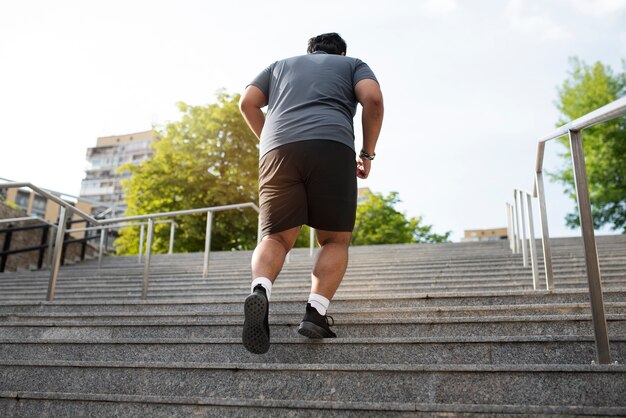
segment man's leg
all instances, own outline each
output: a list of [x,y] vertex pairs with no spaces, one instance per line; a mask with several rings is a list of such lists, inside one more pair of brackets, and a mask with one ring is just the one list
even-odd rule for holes
[[338,232],[317,230],[318,241],[321,247],[314,265],[311,276],[312,280],[311,291],[307,305],[305,315],[298,329],[299,333],[310,338],[335,338],[336,334],[330,329],[331,323],[327,322],[329,318],[325,315],[330,302],[341,282],[346,271],[348,260],[348,249],[351,236],[351,232]]
[[259,277],[264,277],[268,279],[273,283],[280,272],[283,266],[286,255],[294,245],[300,231],[300,227],[295,227],[290,229],[273,234],[266,235],[257,246],[253,254],[251,263],[253,280]]
[[249,351],[256,354],[262,354],[268,352],[270,345],[270,332],[268,319],[269,313],[269,300],[271,293],[272,285],[282,268],[286,255],[293,246],[297,238],[300,227],[296,227],[282,232],[265,236],[255,250],[252,259],[252,269],[253,277],[251,294],[247,297],[244,303],[244,323],[242,335],[242,341],[245,348]]
[[316,230],[317,239],[321,247],[313,268],[311,278],[312,280],[311,293],[320,295],[329,300],[331,300],[340,284],[346,271],[348,260],[348,249],[351,238],[351,232],[341,232]]

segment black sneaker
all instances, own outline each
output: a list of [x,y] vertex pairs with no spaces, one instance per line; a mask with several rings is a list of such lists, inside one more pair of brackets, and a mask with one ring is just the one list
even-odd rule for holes
[[[307,337],[316,339],[323,338],[336,338],[336,334],[329,327],[334,325],[334,319],[330,316],[326,315],[322,315],[309,303],[307,303],[305,316],[299,326],[298,333]],[[329,325],[329,318],[333,322]]]
[[244,305],[244,312],[245,318],[242,335],[242,341],[245,348],[250,352],[256,354],[264,354],[269,350],[270,342],[270,334],[268,320],[269,305],[266,294],[265,288],[259,284],[254,288],[252,293],[246,299]]

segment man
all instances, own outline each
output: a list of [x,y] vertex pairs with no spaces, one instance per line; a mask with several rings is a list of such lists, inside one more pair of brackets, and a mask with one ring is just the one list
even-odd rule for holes
[[[240,100],[240,109],[249,127],[260,140],[259,180],[262,239],[252,257],[252,293],[244,302],[245,319],[242,337],[243,344],[248,351],[259,354],[269,351],[270,339],[268,316],[272,286],[283,265],[286,256],[293,246],[303,223],[315,229],[320,249],[311,273],[312,285],[304,317],[297,332],[310,338],[333,338],[337,336],[330,328],[326,311],[346,271],[348,259],[348,249],[355,220],[357,190],[356,177],[364,179],[368,177],[383,119],[383,99],[376,77],[368,65],[356,58],[346,57],[346,43],[337,33],[328,33],[309,39],[307,54],[275,62],[258,75],[247,87]],[[362,105],[363,144],[360,153],[355,153],[353,123],[357,102]],[[260,110],[268,105],[267,116]]]

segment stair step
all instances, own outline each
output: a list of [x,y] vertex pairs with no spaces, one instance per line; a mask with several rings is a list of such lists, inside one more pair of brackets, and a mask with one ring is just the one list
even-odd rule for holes
[[559,405],[503,405],[397,402],[345,402],[333,400],[317,400],[313,401],[269,399],[233,398],[213,398],[197,396],[162,396],[106,394],[82,394],[58,392],[0,392],[0,410],[6,410],[8,416],[17,417],[42,416],[42,410],[50,417],[65,416],[130,416],[175,417],[201,416],[230,417],[267,417],[286,416],[311,417],[327,416],[332,417],[392,417],[441,416],[475,414],[482,416],[525,415],[544,415],[569,417],[579,415],[626,416],[626,407],[594,407]]
[[[242,348],[243,300],[249,294],[250,252],[211,252],[209,279],[201,279],[203,254],[153,255],[148,300],[140,300],[144,268],[135,257],[105,257],[99,269],[97,259],[61,268],[54,302],[45,302],[50,271],[0,273],[0,416],[255,416],[420,416],[583,415],[626,416],[626,236],[597,237],[612,360],[617,364],[595,365],[596,351],[582,241],[578,238],[554,239],[552,247],[556,291],[533,290],[531,268],[522,266],[522,255],[510,253],[506,242],[351,247],[348,272],[329,309],[338,338],[317,341],[304,338],[296,332],[310,288],[310,270],[313,262],[308,249],[295,249],[274,288],[270,305],[271,347],[266,355],[253,355]],[[540,287],[545,283],[540,253]]]
[[[89,341],[65,339],[15,340],[0,338],[0,356],[2,360],[71,361],[177,362],[184,358],[185,363],[287,363],[293,364],[322,363],[330,360],[338,364],[505,364],[578,364],[585,358],[589,364],[595,359],[595,343],[593,337],[549,336],[502,337],[402,338],[342,338],[313,341],[298,335],[293,327],[290,338],[273,338],[269,353],[262,356],[249,353],[242,347],[241,338],[199,338],[187,337],[183,339],[114,339],[105,341],[93,340]],[[611,348],[613,359],[622,362],[626,359],[626,335],[611,337]]]
[[[72,338],[76,339],[151,338],[240,338],[243,322],[242,318],[229,319],[192,316],[166,316],[130,317],[121,315],[97,317],[68,317],[14,318],[0,323],[0,338],[59,339]],[[342,338],[417,336],[424,337],[447,336],[498,336],[553,335],[588,336],[594,334],[590,315],[555,315],[551,316],[494,316],[426,318],[405,319],[393,317],[377,317],[375,321],[370,318],[355,316],[336,323],[333,328]],[[292,335],[299,324],[299,319],[274,318],[270,321],[272,337],[284,338]],[[626,335],[626,314],[608,314],[607,321],[609,335]]]
[[475,364],[462,365],[334,364],[330,358],[324,364],[246,363],[175,363],[64,361],[47,362],[35,361],[0,361],[0,392],[16,392],[20,391],[113,394],[165,396],[204,396],[214,398],[236,399],[245,398],[309,401],[446,403],[449,399],[459,404],[514,405],[571,405],[595,407],[626,407],[626,365],[595,365],[543,364],[507,365]]

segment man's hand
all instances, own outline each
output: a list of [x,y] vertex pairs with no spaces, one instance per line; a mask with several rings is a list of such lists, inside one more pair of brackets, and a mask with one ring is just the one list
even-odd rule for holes
[[356,175],[358,178],[365,179],[368,177],[371,167],[371,160],[365,159],[362,158],[357,155],[356,161],[357,163]]

